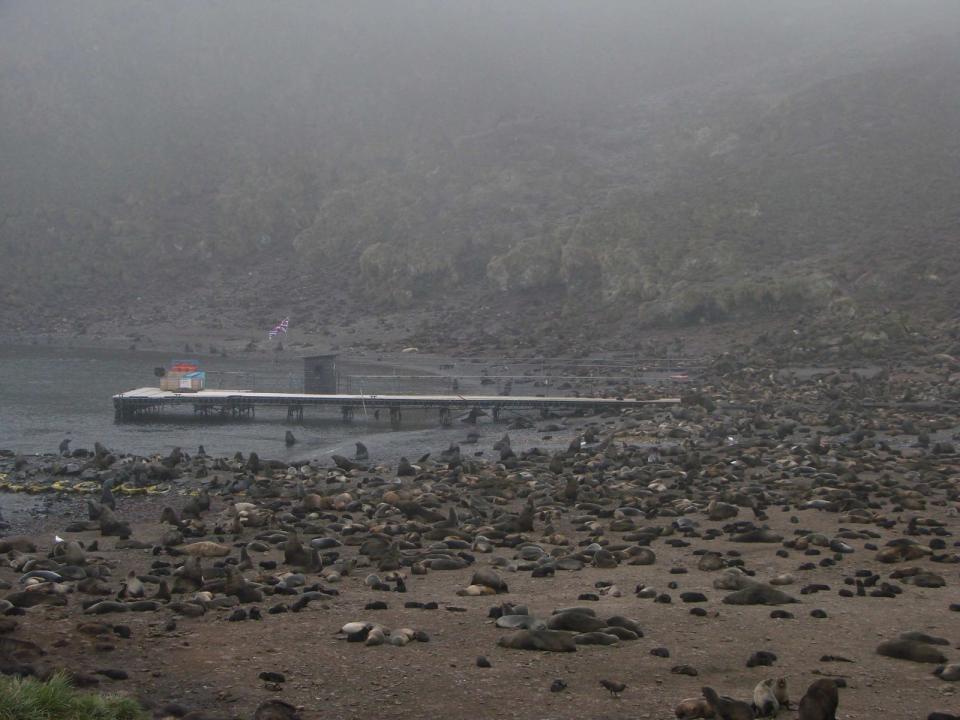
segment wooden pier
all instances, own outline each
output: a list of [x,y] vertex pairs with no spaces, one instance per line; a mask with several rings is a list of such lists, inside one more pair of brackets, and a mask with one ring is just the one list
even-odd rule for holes
[[535,410],[545,415],[552,409],[579,409],[595,412],[651,405],[679,405],[679,397],[648,400],[624,398],[548,397],[538,396],[378,395],[282,393],[215,390],[182,393],[146,387],[113,396],[115,419],[120,422],[161,414],[166,407],[191,406],[195,415],[218,417],[255,417],[257,407],[285,407],[288,420],[302,420],[307,407],[339,407],[344,422],[351,422],[358,410],[379,420],[382,411],[388,412],[392,427],[401,427],[403,409],[437,410],[440,423],[445,426],[451,424],[453,411],[464,411],[473,421],[483,411],[487,411],[497,421],[502,410]]

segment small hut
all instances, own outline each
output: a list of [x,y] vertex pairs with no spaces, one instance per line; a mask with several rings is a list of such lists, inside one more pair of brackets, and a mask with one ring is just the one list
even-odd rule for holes
[[304,357],[304,392],[310,394],[319,394],[332,395],[339,393],[339,375],[337,367],[337,354],[324,354]]

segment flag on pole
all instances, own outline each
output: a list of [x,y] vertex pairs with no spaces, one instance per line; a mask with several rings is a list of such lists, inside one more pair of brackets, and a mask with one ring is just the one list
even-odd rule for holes
[[271,339],[275,338],[278,334],[282,333],[286,334],[288,330],[289,326],[289,318],[285,318],[271,329],[268,333],[269,338]]

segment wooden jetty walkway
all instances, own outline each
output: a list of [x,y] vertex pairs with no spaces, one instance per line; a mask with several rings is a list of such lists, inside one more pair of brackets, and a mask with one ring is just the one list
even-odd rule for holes
[[344,421],[351,422],[357,410],[379,418],[381,409],[388,411],[393,428],[401,427],[403,409],[437,410],[441,425],[450,425],[453,410],[465,411],[475,418],[481,410],[488,411],[495,421],[503,409],[538,410],[544,415],[551,409],[585,409],[593,412],[650,405],[674,405],[680,402],[679,397],[645,400],[626,398],[611,398],[520,396],[446,395],[318,394],[207,390],[183,393],[146,387],[113,396],[116,421],[125,421],[158,414],[168,406],[192,406],[194,414],[221,417],[253,417],[258,406],[286,407],[288,419],[302,420],[305,407],[339,407]]

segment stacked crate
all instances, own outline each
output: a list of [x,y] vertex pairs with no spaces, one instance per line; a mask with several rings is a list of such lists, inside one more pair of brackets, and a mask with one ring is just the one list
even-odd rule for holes
[[190,361],[175,361],[160,380],[160,389],[175,392],[197,392],[204,389],[205,383],[205,373],[200,371],[197,363]]

